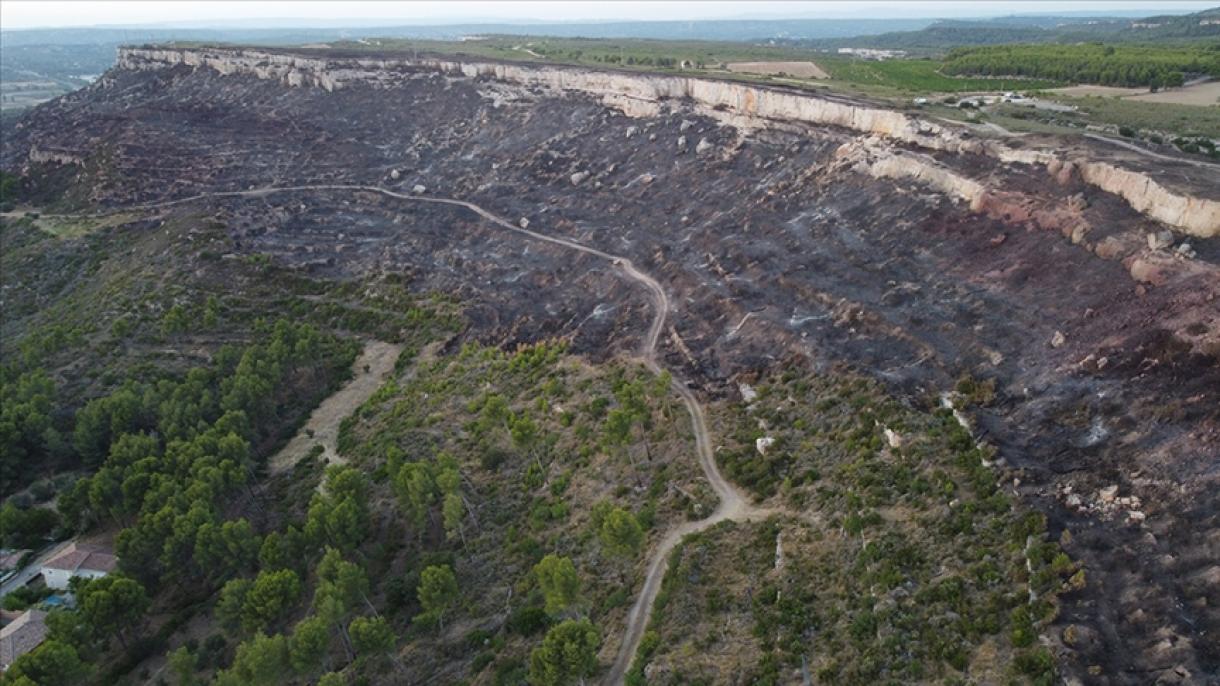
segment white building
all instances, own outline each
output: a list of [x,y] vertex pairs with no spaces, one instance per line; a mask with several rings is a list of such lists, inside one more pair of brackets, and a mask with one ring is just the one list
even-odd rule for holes
[[117,557],[107,549],[99,546],[93,546],[74,542],[58,555],[42,565],[41,572],[47,587],[59,590],[67,589],[71,578],[78,577],[91,579],[106,576],[117,567]]

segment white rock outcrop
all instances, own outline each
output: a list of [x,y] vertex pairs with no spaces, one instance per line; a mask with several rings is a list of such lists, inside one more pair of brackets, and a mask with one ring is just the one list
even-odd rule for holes
[[[120,48],[117,64],[119,69],[139,70],[162,69],[179,65],[212,69],[222,74],[243,74],[280,81],[291,87],[310,86],[332,91],[356,82],[377,87],[391,87],[421,73],[440,73],[471,78],[485,78],[553,92],[575,91],[600,97],[603,103],[633,117],[656,116],[664,103],[690,102],[699,113],[745,129],[792,123],[841,127],[928,149],[989,155],[1001,161],[1044,166],[1052,176],[1076,173],[1086,182],[1120,197],[1141,213],[1198,237],[1220,236],[1220,200],[1173,192],[1142,171],[1120,167],[1110,162],[1040,150],[1015,149],[998,142],[980,142],[962,127],[927,121],[910,115],[848,99],[746,83],[687,76],[606,71],[577,67],[471,61],[425,57],[330,57],[323,54],[292,53],[261,49],[193,47],[189,48]],[[883,162],[880,172],[897,174],[896,162]],[[934,176],[923,170],[902,175],[935,180]],[[975,194],[974,187],[962,187],[959,197]]]

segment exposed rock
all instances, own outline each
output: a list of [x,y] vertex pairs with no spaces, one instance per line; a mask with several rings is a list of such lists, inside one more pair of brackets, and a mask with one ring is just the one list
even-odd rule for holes
[[[659,102],[688,99],[704,114],[744,127],[763,127],[779,121],[846,127],[934,150],[986,154],[1002,162],[1041,166],[1058,177],[1069,163],[1085,182],[1124,198],[1135,210],[1200,237],[1220,235],[1220,201],[1171,190],[1145,171],[1122,167],[1101,159],[1084,158],[1065,160],[1055,152],[976,141],[965,130],[866,104],[771,88],[755,84],[727,82],[690,76],[674,75],[610,73],[586,68],[469,61],[455,59],[392,57],[348,59],[286,53],[272,49],[200,48],[121,48],[116,62],[121,70],[160,70],[179,65],[210,68],[222,74],[251,74],[261,79],[278,80],[290,87],[312,86],[331,91],[361,82],[379,86],[393,83],[422,68],[469,77],[488,77],[529,87],[597,93],[608,106],[614,106],[628,114],[655,115]],[[688,128],[695,123],[684,120],[681,126]]]
[[1138,282],[1156,285],[1164,285],[1169,279],[1170,271],[1173,267],[1171,259],[1163,253],[1159,253],[1131,259],[1128,264],[1128,270],[1132,278]]
[[757,397],[757,391],[751,386],[747,384],[741,383],[737,386],[744,402],[749,403],[753,402]]
[[1094,248],[1095,254],[1102,259],[1111,260],[1119,260],[1129,252],[1129,251],[1123,240],[1113,236],[1108,236],[1097,242]]
[[904,443],[903,437],[888,427],[884,429],[884,433],[887,443],[890,448],[897,449],[902,447]]
[[1168,248],[1174,243],[1174,237],[1173,232],[1166,230],[1155,232],[1151,232],[1147,234],[1148,247],[1153,250],[1159,250]]
[[1197,257],[1197,253],[1189,243],[1184,242],[1178,246],[1176,250],[1177,254],[1183,257],[1190,259]]
[[1118,485],[1112,485],[1107,487],[1100,489],[1098,493],[1098,499],[1103,503],[1111,503],[1115,501],[1118,490]]

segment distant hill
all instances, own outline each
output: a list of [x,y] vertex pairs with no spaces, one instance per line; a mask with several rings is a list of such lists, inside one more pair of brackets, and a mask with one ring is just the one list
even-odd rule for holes
[[776,38],[797,39],[831,39],[873,33],[916,30],[932,25],[933,19],[896,18],[892,19],[786,19],[690,21],[647,21],[556,23],[475,23],[436,25],[366,25],[347,27],[223,28],[121,27],[10,30],[2,31],[4,46],[37,45],[150,43],[172,41],[185,41],[281,44],[377,37],[394,38],[455,39],[472,35],[538,35],[558,37],[676,39],[753,41]]
[[932,19],[811,19],[773,20],[549,23],[481,23],[406,26],[364,25],[347,27],[215,28],[147,26],[12,30],[0,31],[0,83],[17,84],[19,90],[33,95],[33,100],[0,95],[0,108],[17,109],[83,85],[82,75],[96,75],[113,65],[118,45],[182,41],[277,45],[287,45],[373,38],[393,38],[455,40],[474,35],[541,35],[557,37],[616,38],[737,41],[802,40],[840,38],[854,35],[920,29],[932,24]]
[[978,21],[942,21],[918,30],[856,36],[846,39],[819,39],[807,41],[784,41],[788,44],[829,49],[844,47],[896,49],[920,52],[942,52],[955,47],[1010,44],[1015,43],[1067,43],[1101,41],[1118,43],[1189,42],[1220,38],[1220,24],[1209,21],[1220,17],[1220,7],[1190,14],[1149,16],[1133,18],[1108,16],[1014,16]]

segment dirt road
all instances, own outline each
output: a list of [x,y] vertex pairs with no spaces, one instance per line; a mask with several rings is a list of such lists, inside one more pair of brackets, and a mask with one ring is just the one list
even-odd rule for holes
[[[666,532],[650,552],[644,584],[627,618],[627,625],[615,659],[603,682],[611,686],[623,683],[651,617],[653,605],[660,588],[669,555],[683,537],[706,529],[722,521],[761,520],[773,515],[776,511],[756,507],[722,476],[716,464],[704,410],[694,393],[671,371],[673,391],[679,395],[690,417],[696,443],[697,461],[709,483],[720,499],[717,509],[706,519],[682,524]],[[205,193],[180,199],[125,208],[120,211],[155,210],[215,197],[261,197],[282,193],[318,191],[355,191],[376,193],[405,201],[455,206],[466,209],[495,225],[538,241],[549,243],[607,260],[625,277],[641,285],[648,291],[654,310],[653,319],[641,343],[638,360],[655,373],[663,371],[656,354],[658,343],[671,309],[669,298],[658,281],[636,267],[628,258],[599,250],[568,239],[551,236],[523,228],[473,203],[454,199],[410,195],[375,186],[338,184],[320,184],[283,187],[268,187],[238,191]],[[319,407],[306,425],[315,432],[312,439],[303,431],[273,459],[272,472],[290,465],[314,443],[322,443],[331,460],[337,459],[334,444],[339,422],[382,384],[375,373],[355,379]],[[389,360],[385,375],[392,369],[395,356],[380,348],[379,365]],[[363,363],[357,360],[358,372]]]

